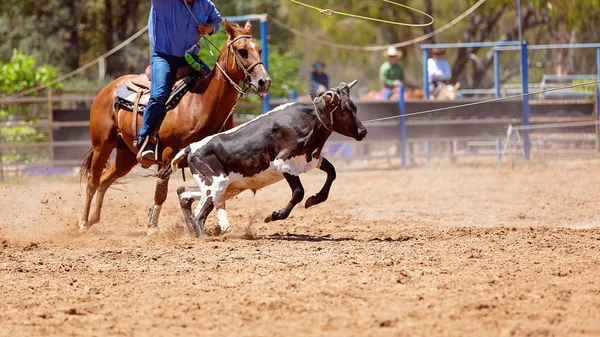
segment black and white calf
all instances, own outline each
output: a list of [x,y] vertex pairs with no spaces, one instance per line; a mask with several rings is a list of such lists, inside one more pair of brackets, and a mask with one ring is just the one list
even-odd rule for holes
[[[304,199],[304,190],[298,175],[314,168],[319,168],[327,173],[327,180],[319,192],[306,200],[305,207],[310,207],[326,200],[336,173],[331,163],[321,155],[322,148],[333,131],[360,141],[367,135],[367,131],[356,115],[356,107],[350,98],[350,90],[357,80],[349,84],[343,83],[314,98],[313,103],[288,103],[235,128],[206,138],[190,145],[178,153],[172,161],[172,172],[176,172],[178,163],[187,156],[187,163],[199,187],[180,187],[177,191],[182,209],[188,228],[198,237],[203,235],[206,218],[217,204],[219,224],[222,233],[230,228],[225,208],[219,206],[229,199],[247,189],[255,191],[285,178],[292,190],[292,197],[286,207],[269,215],[264,221],[268,222],[287,218],[294,206]],[[193,214],[191,207],[194,200],[198,200],[198,204]]]

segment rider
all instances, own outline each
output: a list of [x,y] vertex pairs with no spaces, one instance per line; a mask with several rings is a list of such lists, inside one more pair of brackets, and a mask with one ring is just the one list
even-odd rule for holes
[[[144,140],[152,134],[157,123],[164,113],[165,104],[169,96],[174,83],[177,69],[187,64],[185,57],[186,51],[191,48],[198,42],[201,35],[212,35],[218,31],[221,20],[220,14],[211,0],[152,0],[148,26],[150,43],[152,48],[151,65],[151,86],[149,102],[144,111],[142,125],[138,135],[138,147],[142,146]],[[154,146],[149,140],[141,155],[144,159],[155,160]],[[210,73],[210,69],[204,64],[203,68]]]
[[321,61],[316,61],[313,66],[313,70],[310,74],[310,92],[316,92],[319,94],[328,90],[329,86],[329,82],[328,75],[324,71],[325,63]]
[[429,90],[433,93],[437,93],[440,83],[448,84],[447,82],[452,76],[451,68],[448,62],[444,57],[445,49],[439,48],[433,48],[431,51],[432,57],[428,59],[427,63],[428,71]]
[[403,83],[405,80],[404,71],[402,67],[397,61],[402,57],[402,51],[398,51],[395,47],[391,46],[387,50],[385,54],[388,59],[381,66],[379,72],[379,76],[383,87],[384,93],[384,99],[389,99],[393,92],[393,90]]

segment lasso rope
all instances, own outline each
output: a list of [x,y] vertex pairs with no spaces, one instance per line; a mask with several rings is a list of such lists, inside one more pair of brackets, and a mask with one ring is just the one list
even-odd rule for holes
[[448,110],[484,104],[489,103],[532,95],[537,94],[565,89],[578,87],[596,84],[600,83],[600,81],[596,80],[590,82],[575,84],[548,89],[525,93],[509,96],[491,99],[475,102],[452,106],[421,111],[402,115],[392,116],[379,118],[363,121],[363,124],[375,122],[395,119],[412,116],[419,115]]
[[402,4],[397,3],[390,0],[381,0],[381,1],[416,12],[425,16],[431,21],[426,23],[420,24],[414,24],[398,22],[369,17],[355,14],[337,11],[330,9],[325,9],[310,5],[300,1],[296,0],[287,0],[289,1],[306,7],[317,11],[321,14],[329,16],[333,16],[335,14],[367,20],[389,24],[410,27],[423,27],[432,25],[434,22],[434,18],[430,15],[424,12],[409,6]]
[[445,25],[434,31],[414,39],[407,41],[400,42],[392,44],[365,46],[361,46],[342,44],[322,39],[323,38],[316,37],[312,34],[305,33],[297,29],[291,27],[280,20],[272,16],[269,16],[269,20],[279,26],[295,34],[320,44],[326,45],[334,48],[361,51],[380,51],[385,50],[390,46],[398,48],[414,44],[425,40],[446,30],[462,20],[469,15],[484,3],[487,0],[480,0],[466,11]]

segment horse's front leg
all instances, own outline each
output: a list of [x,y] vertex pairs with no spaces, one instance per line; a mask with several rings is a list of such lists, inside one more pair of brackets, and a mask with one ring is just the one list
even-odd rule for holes
[[[148,217],[149,221],[148,226],[148,233],[149,235],[160,231],[160,227],[158,226],[158,222],[163,203],[165,202],[167,197],[168,191],[168,186],[170,175],[165,176],[161,176],[158,180],[156,184],[154,199],[154,204],[150,207]],[[163,150],[162,157],[163,165],[170,165],[173,155],[173,150],[170,148],[166,148]]]
[[336,179],[336,172],[334,167],[327,159],[323,157],[320,165],[318,168],[323,171],[327,173],[327,179],[324,185],[320,191],[316,194],[308,198],[305,203],[305,209],[323,202],[327,200],[333,181]]
[[304,194],[304,189],[298,176],[285,173],[284,172],[284,176],[289,185],[292,190],[292,197],[287,206],[279,211],[274,212],[265,219],[265,222],[269,222],[273,221],[286,219],[289,215],[295,205],[302,201]]
[[161,231],[159,225],[158,227],[158,222],[163,203],[164,203],[167,197],[169,177],[166,178],[158,179],[155,190],[154,204],[150,207],[148,217],[149,221],[148,226],[148,234],[150,234]]

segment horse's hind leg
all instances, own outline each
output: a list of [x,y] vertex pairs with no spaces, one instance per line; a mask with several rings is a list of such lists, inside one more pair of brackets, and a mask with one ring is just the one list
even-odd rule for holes
[[126,145],[121,140],[118,144],[117,149],[116,159],[104,173],[101,177],[96,197],[96,204],[88,225],[90,226],[99,222],[104,196],[108,188],[118,179],[125,175],[138,163],[134,153],[130,151]]
[[79,222],[79,226],[80,230],[85,230],[88,226],[88,220],[92,199],[98,188],[100,179],[105,165],[109,158],[114,145],[108,143],[104,143],[100,146],[92,148],[92,151],[89,156],[91,156],[89,164],[89,168],[83,168],[85,169],[89,169],[88,181],[86,189],[86,199],[83,212]]

